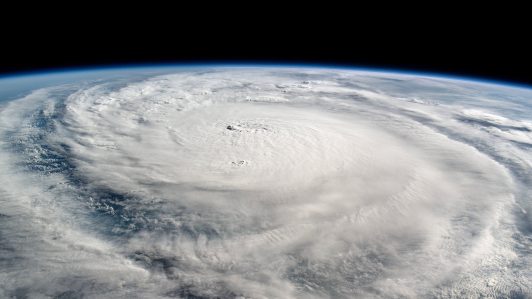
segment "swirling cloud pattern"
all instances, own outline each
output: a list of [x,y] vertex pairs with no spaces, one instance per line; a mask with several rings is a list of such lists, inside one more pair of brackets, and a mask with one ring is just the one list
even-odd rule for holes
[[465,81],[400,74],[305,68],[245,68],[203,67],[141,77],[78,82],[37,89],[0,107],[0,297],[31,298],[390,298],[531,297],[532,105],[532,90]]

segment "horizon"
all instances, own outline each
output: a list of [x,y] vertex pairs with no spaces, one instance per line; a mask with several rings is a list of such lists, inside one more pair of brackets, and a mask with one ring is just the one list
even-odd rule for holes
[[241,62],[190,62],[178,63],[170,62],[168,63],[145,63],[123,64],[107,64],[88,66],[61,67],[37,69],[32,71],[17,71],[8,73],[0,74],[0,81],[14,79],[20,79],[38,76],[56,75],[60,76],[69,73],[76,73],[80,74],[101,71],[126,71],[132,69],[138,71],[155,69],[204,68],[210,67],[221,68],[283,68],[288,69],[292,68],[311,69],[336,70],[359,72],[378,73],[417,77],[425,77],[435,79],[468,82],[479,84],[495,85],[514,88],[532,90],[532,84],[508,80],[491,79],[486,77],[463,74],[455,74],[444,72],[435,72],[401,68],[368,67],[343,64],[311,63],[289,63]]

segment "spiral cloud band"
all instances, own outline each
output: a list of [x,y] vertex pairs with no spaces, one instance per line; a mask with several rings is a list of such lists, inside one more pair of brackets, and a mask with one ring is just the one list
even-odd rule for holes
[[531,293],[532,104],[532,90],[464,81],[399,74],[305,68],[240,68],[208,67],[142,77],[86,81],[42,88],[0,106],[0,297],[31,298],[382,298],[529,297]]

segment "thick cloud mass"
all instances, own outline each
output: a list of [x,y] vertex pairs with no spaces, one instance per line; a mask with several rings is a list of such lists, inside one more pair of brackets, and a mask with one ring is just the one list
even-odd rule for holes
[[39,89],[0,108],[0,297],[31,298],[170,298],[423,298],[486,297],[521,298],[531,296],[532,105],[532,90],[477,83],[395,74],[316,69],[258,68],[191,69],[145,78],[90,81]]

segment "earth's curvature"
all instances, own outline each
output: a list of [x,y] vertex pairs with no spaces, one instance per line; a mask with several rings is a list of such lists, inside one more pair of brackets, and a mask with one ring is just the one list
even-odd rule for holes
[[475,298],[523,298],[532,297],[532,210],[532,89],[520,87],[420,75],[306,67],[242,67],[202,66],[194,67],[117,69],[14,77],[0,80],[0,298]]

